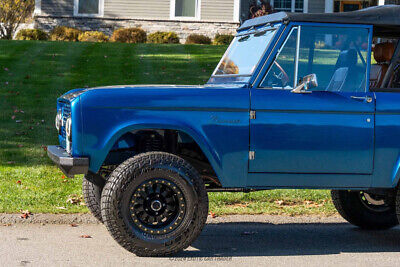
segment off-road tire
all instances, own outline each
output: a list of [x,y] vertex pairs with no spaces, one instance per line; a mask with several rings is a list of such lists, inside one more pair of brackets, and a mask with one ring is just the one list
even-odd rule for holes
[[396,197],[395,201],[396,209],[396,213],[399,223],[400,221],[400,186],[398,186],[396,192]]
[[[175,155],[162,152],[150,152],[137,155],[127,160],[116,168],[110,176],[103,190],[101,200],[101,211],[103,220],[105,225],[112,236],[121,246],[138,256],[168,256],[176,253],[188,247],[200,234],[205,224],[208,213],[208,195],[203,181],[196,170],[185,160]],[[186,205],[184,215],[182,221],[170,232],[166,234],[151,234],[134,225],[132,216],[129,212],[134,212],[127,207],[134,196],[134,192],[138,192],[143,184],[148,184],[158,178],[165,179],[166,183],[171,182],[181,191]]]
[[390,206],[387,210],[381,211],[374,211],[366,207],[361,201],[362,201],[359,196],[360,192],[359,191],[339,190],[332,190],[331,193],[333,203],[335,207],[339,213],[344,219],[350,223],[363,229],[370,230],[379,230],[388,229],[393,227],[399,224],[396,213],[395,205]]
[[85,203],[89,210],[95,218],[101,222],[103,222],[101,214],[101,204],[100,206],[101,199],[101,195],[103,187],[99,186],[88,180],[86,174],[83,178],[82,185],[82,192]]

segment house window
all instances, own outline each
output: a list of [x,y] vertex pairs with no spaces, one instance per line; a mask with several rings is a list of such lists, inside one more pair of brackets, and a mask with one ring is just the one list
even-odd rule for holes
[[171,0],[171,18],[198,18],[199,16],[199,5],[200,0]]
[[274,0],[274,9],[277,11],[291,11],[291,0]]
[[104,0],[74,0],[74,15],[77,16],[102,16],[103,14]]
[[[276,11],[297,12],[303,12],[304,0],[273,0],[273,6]],[[294,5],[292,5],[292,1],[294,1]],[[294,11],[293,9],[294,7]]]

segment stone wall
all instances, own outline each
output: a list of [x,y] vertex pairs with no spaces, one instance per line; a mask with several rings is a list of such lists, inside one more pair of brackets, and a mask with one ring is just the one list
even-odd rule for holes
[[234,34],[239,23],[221,22],[195,21],[182,21],[160,20],[130,19],[95,18],[79,17],[58,17],[36,16],[35,18],[34,27],[47,31],[51,31],[55,26],[67,26],[77,28],[85,31],[92,30],[102,31],[110,36],[114,30],[123,27],[140,27],[149,33],[160,31],[171,31],[175,32],[179,35],[181,43],[183,43],[188,35],[193,33],[206,35],[212,38],[218,33],[221,34]]

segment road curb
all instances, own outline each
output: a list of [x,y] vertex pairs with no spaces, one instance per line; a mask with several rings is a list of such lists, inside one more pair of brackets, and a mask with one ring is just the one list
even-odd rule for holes
[[[207,224],[232,223],[247,223],[251,222],[256,223],[283,224],[298,223],[340,223],[345,221],[341,217],[337,216],[293,216],[271,215],[261,215],[228,215],[215,217],[215,219],[208,215]],[[32,214],[27,218],[22,218],[20,214],[8,214],[0,213],[0,224],[78,224],[100,224],[100,222],[90,214],[87,213],[83,214]]]
[[100,222],[90,214],[32,214],[26,218],[22,218],[20,214],[0,214],[0,223],[3,224],[100,224]]

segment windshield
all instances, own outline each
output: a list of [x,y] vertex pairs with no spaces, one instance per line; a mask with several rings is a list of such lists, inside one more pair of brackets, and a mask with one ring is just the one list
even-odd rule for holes
[[232,43],[225,54],[215,70],[214,75],[251,75],[253,72],[257,64],[263,55],[274,34],[277,29],[269,27],[260,29],[255,32],[245,35],[235,37]]

